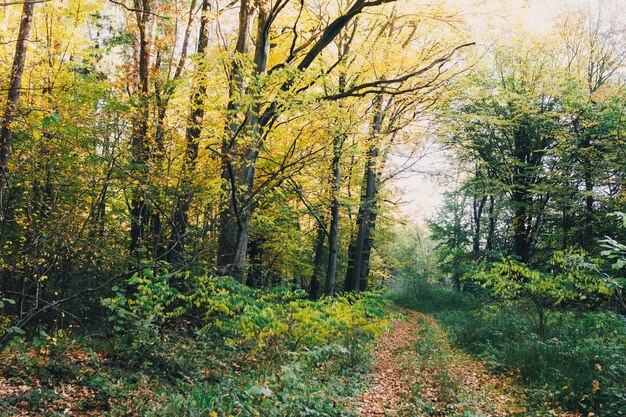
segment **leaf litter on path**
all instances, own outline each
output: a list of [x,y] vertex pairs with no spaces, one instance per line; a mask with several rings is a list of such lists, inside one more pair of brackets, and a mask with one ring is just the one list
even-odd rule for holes
[[512,378],[505,375],[493,375],[485,367],[483,363],[451,345],[445,332],[432,317],[415,311],[402,310],[402,316],[392,321],[392,330],[383,335],[377,344],[375,354],[375,368],[371,378],[371,385],[356,402],[356,409],[363,417],[392,416],[491,417],[524,415],[522,390],[516,386]]

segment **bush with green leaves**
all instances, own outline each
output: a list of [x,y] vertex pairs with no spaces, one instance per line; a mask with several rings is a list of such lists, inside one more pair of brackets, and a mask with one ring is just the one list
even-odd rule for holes
[[356,413],[350,410],[349,400],[361,387],[358,376],[349,368],[342,365],[343,359],[347,352],[343,346],[334,344],[317,347],[291,355],[291,360],[278,368],[276,372],[264,377],[262,381],[254,381],[246,378],[228,377],[216,383],[201,383],[192,387],[187,395],[180,394],[169,398],[165,409],[155,407],[143,414],[147,416],[175,415],[180,416],[251,416],[255,415],[273,417],[295,416],[326,417],[357,417]]
[[113,297],[103,299],[102,303],[110,312],[108,320],[113,330],[119,337],[119,346],[126,355],[144,365],[149,364],[153,355],[158,355],[162,350],[163,325],[168,321],[179,317],[186,311],[178,302],[185,298],[175,287],[170,284],[171,277],[166,274],[159,275],[147,270],[140,274],[136,274],[127,280],[127,287],[114,286],[112,290],[114,294]]
[[[608,236],[598,242],[604,250],[600,254],[612,262],[611,266],[614,272],[615,272],[612,277],[613,281],[613,285],[615,289],[614,294],[614,299],[625,314],[626,314],[626,278],[623,273],[623,271],[626,267],[626,245]],[[617,212],[612,215],[619,218],[620,218],[622,227],[626,229],[626,213],[621,212]]]
[[[69,384],[85,394],[80,408],[111,416],[132,415],[159,416],[312,416],[343,417],[354,416],[349,403],[363,389],[363,376],[370,366],[374,339],[386,326],[385,302],[380,293],[345,294],[313,301],[300,289],[281,285],[269,291],[253,289],[228,278],[189,274],[172,275],[145,271],[113,289],[112,294],[102,301],[108,312],[108,331],[95,338],[82,336],[79,344],[77,334],[55,334],[54,344],[49,337],[41,339],[48,344],[37,351],[23,349],[22,354],[12,358],[3,371],[20,378],[28,377],[31,384],[50,386],[50,394],[60,390],[56,384]],[[10,407],[25,401],[30,409],[49,407],[59,396],[41,394],[9,396],[0,405]]]
[[615,281],[600,272],[600,260],[590,258],[581,250],[555,251],[549,263],[549,272],[534,269],[512,257],[505,258],[498,261],[481,265],[476,271],[466,275],[465,279],[478,283],[489,290],[496,299],[512,302],[520,302],[524,305],[531,303],[534,307],[529,313],[536,326],[536,331],[540,338],[545,338],[547,317],[553,309],[572,308],[582,306],[597,306],[611,298],[615,290]]
[[7,332],[24,333],[23,330],[17,327],[11,327],[11,318],[4,314],[5,306],[8,305],[15,305],[15,300],[8,298],[2,296],[2,293],[0,293],[0,334]]
[[171,283],[175,279],[167,275],[158,276],[147,272],[142,277],[135,275],[127,281],[134,289],[132,296],[128,296],[126,288],[114,287],[114,297],[104,299],[103,303],[111,312],[109,319],[115,331],[123,335],[132,335],[131,349],[149,352],[158,342],[163,326],[184,317],[193,318],[194,322],[202,324],[197,328],[198,333],[216,332],[224,337],[227,345],[248,347],[269,352],[276,348],[296,351],[339,340],[350,342],[370,338],[380,333],[386,315],[380,293],[365,292],[358,294],[348,293],[315,301],[308,300],[306,291],[279,286],[268,292],[253,289],[238,283],[231,278],[186,275],[182,278],[189,291],[181,292]]
[[[132,277],[125,287],[115,287],[113,296],[102,301],[111,313],[109,319],[114,332],[115,356],[120,359],[129,358],[141,374],[179,379],[186,388],[174,390],[170,382],[159,385],[158,404],[145,406],[140,404],[153,401],[143,397],[135,398],[126,409],[140,409],[143,415],[260,415],[351,416],[346,402],[358,391],[360,378],[370,365],[373,340],[386,326],[385,301],[380,293],[366,292],[357,294],[349,293],[311,301],[305,291],[287,286],[277,286],[270,291],[258,290],[242,285],[231,278],[186,274],[176,276],[145,274]],[[230,362],[238,365],[232,370],[225,370]]]

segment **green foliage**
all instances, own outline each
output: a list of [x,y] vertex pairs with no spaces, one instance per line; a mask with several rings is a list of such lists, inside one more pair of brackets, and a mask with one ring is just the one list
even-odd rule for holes
[[2,297],[0,292],[0,334],[7,331],[18,330],[22,330],[14,327],[13,330],[10,326],[11,322],[10,318],[4,314],[4,310],[6,305],[15,305],[15,300],[8,298]]
[[[394,274],[388,283],[387,297],[395,303],[404,307],[430,313],[437,312],[444,308],[468,308],[475,305],[477,300],[472,294],[456,291],[447,286],[455,283],[447,276],[451,271],[448,264],[442,264],[447,258],[442,258],[440,252],[443,248],[435,244],[432,239],[421,237],[419,233],[415,232],[411,235],[399,233],[394,246],[396,250],[393,257],[396,266],[393,270]],[[465,265],[461,268],[469,268],[469,265]],[[457,267],[462,267],[457,263]]]
[[573,410],[593,411],[602,416],[623,416],[626,409],[625,385],[626,377],[626,325],[622,318],[611,314],[559,312],[551,316],[546,336],[541,340],[536,334],[534,328],[517,306],[491,305],[475,311],[458,311],[440,316],[460,346],[487,359],[497,371],[514,371],[525,381],[530,401],[534,402],[534,408],[541,408],[544,403]]
[[[341,340],[348,349],[347,354],[353,364],[357,364],[361,349],[361,344],[379,334],[384,323],[385,314],[380,294],[375,293],[347,294],[315,301],[308,300],[306,291],[279,286],[268,292],[257,290],[241,285],[231,278],[220,278],[185,274],[179,277],[155,275],[147,271],[142,276],[136,275],[128,280],[128,287],[133,289],[132,296],[128,296],[128,289],[113,287],[115,297],[103,299],[103,303],[110,311],[109,319],[115,331],[124,339],[129,339],[128,353],[140,360],[137,355],[147,357],[162,349],[163,326],[184,316],[191,317],[204,323],[198,330],[198,334],[219,334],[231,348],[244,349],[264,354],[268,361],[277,359],[286,348],[295,352]],[[181,292],[170,283],[178,278],[189,291]]]
[[112,296],[103,300],[113,332],[101,342],[90,338],[79,344],[60,333],[52,337],[44,333],[33,342],[39,347],[11,357],[2,371],[8,377],[33,386],[45,383],[50,389],[30,391],[3,399],[2,406],[12,407],[21,402],[31,409],[45,408],[64,399],[55,394],[56,384],[63,383],[85,393],[81,407],[114,416],[132,414],[151,416],[255,416],[353,416],[348,401],[361,390],[361,375],[369,368],[374,337],[386,326],[384,300],[376,293],[349,294],[313,301],[308,300],[304,291],[283,286],[276,287],[271,291],[254,290],[231,279],[189,274],[169,275],[145,271],[132,277],[123,285],[114,287]]
[[351,294],[315,301],[307,300],[305,291],[278,287],[269,292],[254,290],[241,285],[229,278],[192,277],[194,291],[184,297],[188,307],[200,310],[206,323],[198,332],[203,337],[217,336],[226,342],[226,348],[245,353],[255,358],[253,370],[261,376],[259,380],[233,377],[224,379],[217,385],[202,384],[193,388],[190,394],[171,404],[170,414],[179,415],[209,414],[212,409],[220,415],[256,415],[279,416],[292,415],[315,416],[349,416],[342,399],[351,393],[351,387],[339,380],[343,379],[354,380],[354,371],[368,367],[369,351],[366,346],[384,325],[384,312],[380,295],[369,293],[358,295]]
[[500,261],[482,265],[473,273],[466,275],[464,278],[478,283],[489,290],[493,296],[500,300],[521,303],[522,308],[529,303],[535,307],[526,311],[534,322],[537,335],[544,339],[549,314],[557,308],[595,306],[610,298],[615,289],[615,281],[599,271],[599,259],[589,259],[582,250],[556,251],[549,262],[550,271],[546,272],[530,268],[525,264],[513,258],[506,258]]
[[[136,274],[127,280],[127,288],[115,286],[111,289],[116,296],[103,299],[102,303],[110,312],[108,319],[114,331],[121,336],[120,348],[133,359],[144,364],[151,364],[148,359],[162,351],[163,347],[163,325],[166,321],[180,316],[185,311],[179,306],[174,306],[175,302],[182,298],[180,292],[169,284],[170,275],[156,275],[147,269],[140,274]],[[132,292],[133,296],[128,296],[127,292]]]
[[230,415],[252,416],[257,415],[277,417],[290,416],[357,416],[354,412],[348,411],[346,401],[359,387],[354,372],[344,372],[351,369],[345,366],[342,359],[348,351],[340,345],[324,345],[294,355],[290,362],[281,366],[278,371],[265,378],[262,383],[236,378],[225,378],[217,384],[203,383],[193,387],[189,395],[179,395],[172,398],[164,410],[154,409],[145,413],[149,416],[164,415],[177,415],[184,416],[203,415],[224,417]]
[[270,358],[287,346],[293,351],[300,351],[310,347],[343,340],[349,346],[353,340],[368,340],[379,334],[385,313],[382,307],[380,295],[376,293],[346,294],[314,301],[308,300],[306,292],[300,289],[292,290],[282,286],[275,287],[268,293],[240,285],[231,278],[214,278],[205,276],[191,278],[189,283],[193,291],[189,294],[181,297],[188,310],[194,308],[201,312],[206,323],[200,331],[205,333],[216,332],[224,337],[227,345],[261,351]]
[[525,264],[513,258],[509,258],[480,267],[475,273],[468,274],[466,278],[477,282],[490,289],[495,296],[504,299],[512,299],[529,298],[542,305],[549,306],[557,306],[564,303],[582,302],[591,298],[606,298],[612,294],[611,281],[599,272],[598,265],[599,260],[589,260],[583,251],[575,250],[555,252],[550,262],[551,272],[544,272],[530,268]]

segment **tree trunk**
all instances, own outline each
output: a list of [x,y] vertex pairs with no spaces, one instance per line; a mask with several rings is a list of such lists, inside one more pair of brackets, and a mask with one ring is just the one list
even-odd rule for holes
[[523,129],[519,129],[514,135],[515,144],[514,155],[518,166],[514,168],[514,172],[512,178],[513,189],[511,193],[513,206],[514,216],[512,223],[513,239],[513,253],[520,258],[522,262],[526,263],[528,261],[530,249],[530,226],[532,222],[532,214],[530,211],[532,207],[532,190],[531,183],[533,176],[532,170],[538,165],[538,161],[532,162],[532,149],[530,149],[530,133]]
[[366,233],[361,272],[360,281],[359,291],[367,291],[369,286],[368,282],[369,280],[371,252],[373,245],[373,231],[375,230],[377,214],[376,205],[376,201],[377,195],[374,196],[373,207],[371,214],[370,212],[369,226]]
[[369,261],[369,252],[367,248],[370,237],[372,223],[372,219],[375,207],[375,202],[377,191],[376,181],[377,175],[375,166],[379,155],[379,148],[373,147],[368,151],[368,155],[364,177],[364,183],[357,221],[357,236],[354,245],[354,254],[352,274],[350,278],[351,282],[352,291],[358,292],[365,289],[361,287],[366,268],[366,265]]
[[366,290],[369,271],[369,261],[371,249],[371,231],[373,227],[375,218],[376,201],[379,187],[379,161],[380,151],[378,147],[379,136],[382,130],[383,110],[383,96],[377,96],[374,104],[375,112],[372,124],[371,134],[372,144],[369,149],[367,157],[358,216],[357,217],[357,235],[354,244],[354,248],[353,257],[351,261],[352,267],[352,275],[348,278],[351,282],[350,286],[352,291],[357,292]]
[[474,228],[474,232],[472,240],[472,252],[475,258],[479,256],[480,250],[481,224],[483,211],[487,200],[487,196],[483,196],[479,201],[475,194],[473,197],[473,210]]
[[317,236],[316,238],[313,271],[311,278],[309,290],[309,298],[312,300],[317,300],[319,293],[319,277],[321,272],[322,264],[322,260],[324,251],[325,233],[324,227],[319,223],[318,228]]
[[[173,225],[170,240],[168,255],[168,260],[177,265],[186,265],[185,242],[188,226],[188,215],[193,194],[192,189],[193,174],[196,168],[199,146],[199,141],[202,129],[202,122],[204,118],[204,108],[206,93],[206,85],[201,81],[191,96],[191,108],[189,121],[186,130],[186,149],[182,168],[180,193],[177,197],[173,215]],[[201,8],[201,19],[197,49],[198,55],[203,59],[205,51],[208,45],[208,24],[207,13],[209,9],[209,0],[203,0]]]
[[594,247],[593,241],[594,237],[594,226],[593,228],[594,211],[593,207],[594,203],[594,197],[593,193],[594,189],[594,184],[592,162],[590,154],[592,147],[591,140],[587,134],[582,144],[583,159],[582,161],[583,165],[585,192],[585,205],[583,237],[581,244],[582,248],[589,251]]
[[138,266],[142,258],[142,248],[147,242],[145,234],[145,228],[149,224],[151,211],[148,199],[148,175],[147,171],[150,154],[149,125],[150,108],[149,104],[150,64],[154,35],[156,31],[156,18],[154,13],[152,0],[135,0],[136,12],[135,12],[139,33],[138,81],[140,88],[138,100],[137,112],[134,118],[131,144],[132,160],[135,169],[136,181],[140,181],[138,186],[133,189],[131,201],[131,209],[130,252],[136,257]]
[[262,258],[262,241],[259,239],[252,239],[249,243],[249,254],[248,252],[249,264],[248,273],[246,279],[246,285],[247,285],[253,288],[259,288],[262,283],[262,271],[261,266]]
[[329,241],[328,260],[325,287],[325,295],[330,296],[334,295],[337,269],[338,244],[339,222],[339,199],[341,172],[340,160],[343,142],[344,138],[338,134],[333,138],[333,158],[331,167],[332,171],[331,196],[332,196],[331,215],[329,235]]
[[[162,92],[159,83],[155,83],[154,92],[156,111],[156,126],[154,134],[154,142],[150,147],[150,156],[151,160],[150,164],[154,169],[158,169],[163,161],[165,146],[166,117],[169,100],[168,92]],[[155,190],[152,196],[153,200],[158,198],[158,201],[150,211],[149,226],[150,245],[149,249],[153,262],[155,262],[162,258],[166,251],[163,239],[163,227],[161,217],[161,213],[157,210],[158,206],[163,200],[159,195],[161,190]],[[155,68],[156,72],[160,70],[160,59],[157,54]]]
[[489,252],[493,251],[494,247],[494,238],[496,222],[495,213],[495,203],[493,194],[489,194],[488,223],[488,229],[485,249]]
[[529,249],[528,246],[527,217],[526,202],[526,198],[523,193],[513,193],[514,196],[513,201],[516,206],[512,223],[513,239],[513,253],[520,258],[523,263],[527,262]]
[[352,278],[354,273],[355,251],[356,250],[355,245],[356,240],[352,234],[348,248],[348,257],[347,268],[344,285],[344,291],[349,292],[354,290],[354,283]]
[[[222,188],[226,201],[220,215],[220,231],[218,239],[218,253],[217,262],[222,274],[229,275],[243,284],[251,217],[253,211],[252,200],[256,162],[258,155],[258,144],[260,129],[258,117],[260,107],[258,103],[252,105],[253,109],[247,112],[243,121],[237,121],[237,113],[243,110],[238,102],[238,96],[246,93],[241,64],[241,60],[249,50],[248,42],[254,11],[248,4],[248,0],[241,0],[239,19],[239,33],[231,77],[228,110],[232,117],[229,123],[229,131],[222,144]],[[269,45],[265,27],[268,11],[261,10],[258,18],[257,35],[255,46],[255,76],[265,72],[267,63],[267,52]]]
[[8,164],[13,138],[13,131],[12,124],[15,118],[16,113],[21,90],[21,85],[28,45],[28,39],[32,24],[35,2],[25,2],[23,6],[13,62],[11,68],[7,101],[3,112],[0,133],[0,220],[4,221],[4,207],[6,196],[6,191],[8,184]]

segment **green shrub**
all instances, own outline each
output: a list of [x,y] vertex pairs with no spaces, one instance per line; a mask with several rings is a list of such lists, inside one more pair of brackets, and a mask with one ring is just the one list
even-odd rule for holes
[[353,416],[348,401],[361,390],[361,378],[371,364],[373,340],[386,326],[385,299],[378,293],[345,294],[312,302],[301,289],[279,286],[270,291],[254,290],[231,279],[191,274],[175,275],[146,273],[129,278],[125,286],[114,287],[112,295],[102,301],[107,311],[110,331],[97,339],[84,339],[78,344],[78,333],[70,339],[57,333],[54,338],[42,334],[40,349],[14,356],[3,368],[3,375],[36,386],[44,385],[50,389],[10,396],[2,405],[12,406],[24,402],[28,408],[46,408],[63,399],[51,394],[59,392],[59,384],[69,384],[85,395],[80,400],[80,408],[104,415],[187,416]]
[[[163,383],[157,399],[140,396],[132,399],[126,409],[139,410],[142,415],[190,415],[337,416],[352,416],[342,404],[355,392],[350,388],[370,365],[372,340],[386,327],[384,301],[379,293],[346,294],[311,302],[303,290],[280,286],[270,291],[254,290],[229,278],[185,275],[181,277],[171,276],[134,278],[129,283],[136,288],[131,297],[122,288],[116,288],[115,296],[103,301],[111,312],[110,320],[117,333],[117,356],[121,359],[127,357],[140,366],[141,371],[180,379],[180,390]],[[134,382],[128,381],[127,385],[140,384],[141,378]],[[235,369],[228,369],[232,363],[238,364]]]
[[555,313],[548,324],[546,339],[539,338],[525,316],[518,310],[510,306],[492,306],[479,312],[457,312],[443,315],[442,320],[453,336],[456,343],[470,352],[483,355],[497,371],[514,371],[527,383],[531,400],[540,405],[547,401],[553,405],[559,405],[572,410],[592,411],[601,416],[620,416],[626,414],[626,323],[613,315],[604,313]]
[[[356,416],[355,412],[349,411],[347,401],[358,389],[357,380],[340,371],[342,358],[347,352],[341,345],[328,345],[296,355],[294,361],[280,367],[280,371],[266,378],[262,384],[235,378],[227,378],[216,384],[199,384],[193,387],[189,395],[177,395],[169,404],[164,411],[155,409],[145,414],[149,416],[165,415],[192,416],[196,415],[225,417],[229,415],[250,416],[258,415],[271,417],[298,416],[317,416],[340,417]],[[331,367],[321,370],[318,365],[334,363]]]

